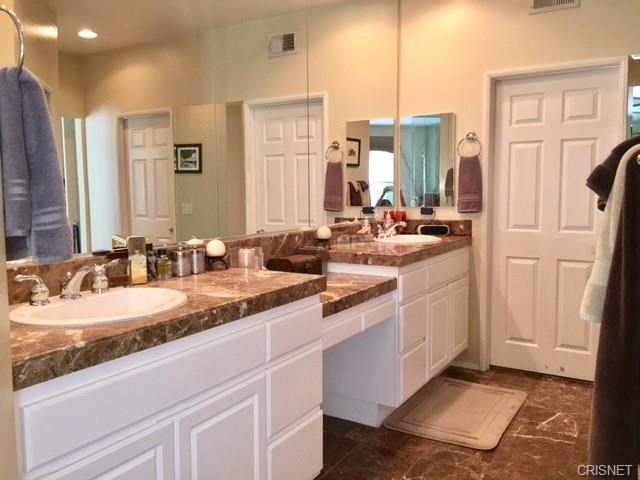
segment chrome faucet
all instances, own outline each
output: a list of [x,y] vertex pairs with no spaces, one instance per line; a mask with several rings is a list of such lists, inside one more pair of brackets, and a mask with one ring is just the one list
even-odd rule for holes
[[96,265],[86,265],[77,270],[75,275],[68,271],[62,283],[60,298],[71,300],[75,300],[81,297],[80,289],[83,281],[86,275],[95,270]]
[[107,293],[109,289],[108,280],[106,273],[106,269],[110,266],[118,263],[118,260],[113,260],[105,264],[96,264],[84,266],[77,270],[75,275],[68,271],[63,281],[60,298],[70,300],[74,300],[81,297],[80,289],[85,276],[90,273],[94,273],[94,278],[92,284],[92,293],[97,294]]
[[384,228],[381,226],[378,227],[378,238],[388,238],[392,237],[396,235],[396,227],[407,227],[407,223],[403,221],[399,222],[388,222],[390,223],[385,222]]
[[43,306],[49,304],[49,290],[46,286],[42,279],[37,275],[25,275],[19,274],[14,277],[14,281],[18,282],[29,281],[34,281],[35,283],[31,290],[30,304],[34,306]]

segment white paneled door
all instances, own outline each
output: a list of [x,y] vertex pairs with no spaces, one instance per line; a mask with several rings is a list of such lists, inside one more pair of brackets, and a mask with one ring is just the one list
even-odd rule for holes
[[542,75],[499,81],[496,85],[493,193],[491,312],[491,364],[582,379],[593,379],[598,328],[580,319],[578,313],[583,291],[590,272],[595,253],[596,231],[602,214],[596,211],[594,195],[585,187],[585,180],[597,163],[603,160],[623,133],[618,68],[598,68],[579,72]]
[[248,231],[273,231],[298,228],[319,223],[318,212],[321,192],[318,186],[321,177],[322,153],[322,101],[311,101],[308,106],[305,100],[275,104],[267,104],[254,107],[252,112],[253,122],[252,154],[247,168],[248,172],[247,179],[252,178],[253,185],[247,185],[248,219]]
[[168,113],[130,118],[125,120],[125,145],[129,179],[131,234],[147,236],[153,244],[161,244],[175,242],[175,199],[174,176],[173,143],[171,132],[170,117]]

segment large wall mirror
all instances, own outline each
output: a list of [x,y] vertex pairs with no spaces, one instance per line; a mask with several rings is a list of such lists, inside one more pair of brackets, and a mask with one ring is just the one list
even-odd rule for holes
[[[158,243],[290,229],[325,224],[333,219],[323,208],[324,159],[326,146],[336,139],[346,148],[347,120],[392,118],[396,115],[398,0],[314,0],[230,2],[193,0],[111,0],[105,3],[86,0],[23,0],[15,8],[25,24],[48,28],[27,28],[28,46],[27,65],[44,83],[50,96],[55,128],[59,136],[71,220],[75,227],[78,252],[88,252],[110,247],[113,234],[141,234]],[[93,39],[79,38],[78,31],[88,26],[99,35]]]

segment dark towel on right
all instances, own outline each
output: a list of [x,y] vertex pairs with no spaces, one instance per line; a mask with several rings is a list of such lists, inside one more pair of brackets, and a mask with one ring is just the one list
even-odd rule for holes
[[328,162],[326,168],[324,203],[324,209],[327,211],[332,211],[337,212],[342,211],[344,199],[343,198],[344,191],[342,162]]
[[457,210],[461,213],[473,213],[482,211],[482,175],[479,155],[468,157],[460,157],[458,181],[458,203]]
[[[627,164],[624,195],[617,237],[612,260],[608,285],[605,297],[597,358],[592,405],[589,453],[589,463],[596,465],[630,465],[629,475],[615,477],[637,479],[637,466],[640,462],[640,250],[640,164],[631,158]],[[611,478],[605,475],[597,478]]]
[[620,143],[614,148],[606,159],[600,164],[596,166],[587,179],[586,185],[599,196],[597,204],[600,210],[604,211],[605,206],[613,185],[617,169],[622,157],[628,149],[640,143],[640,135],[636,135]]

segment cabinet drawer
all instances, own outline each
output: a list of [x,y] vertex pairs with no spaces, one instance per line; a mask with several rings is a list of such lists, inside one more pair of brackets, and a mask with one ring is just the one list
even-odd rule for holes
[[294,428],[282,437],[268,446],[268,480],[311,480],[321,471],[323,464],[322,454],[323,450],[322,411],[318,410],[313,416]]
[[401,357],[401,388],[402,396],[401,401],[405,401],[408,398],[426,383],[427,379],[427,342],[422,343]]
[[19,419],[23,432],[24,467],[27,472],[37,467],[124,428],[241,374],[264,364],[265,354],[265,336],[264,325],[259,325],[223,337],[187,347],[171,355],[114,375],[103,377],[96,381],[55,394],[41,401],[26,404],[19,410]]
[[321,404],[322,398],[322,346],[319,344],[313,348],[285,361],[280,364],[268,369],[267,374],[268,395],[267,422],[267,433],[269,438],[276,434],[299,418]]
[[172,423],[166,423],[150,428],[96,454],[54,474],[45,475],[45,478],[52,480],[83,480],[97,478],[106,478],[116,480],[129,480],[133,479],[148,480],[170,480],[175,478],[174,471],[175,456],[174,451],[174,432]]
[[267,324],[267,352],[268,360],[270,360],[320,338],[322,335],[322,304],[316,305],[270,321]]
[[383,321],[387,320],[391,318],[395,315],[395,309],[396,305],[394,301],[390,300],[365,312],[363,316],[363,330],[371,327]]
[[339,320],[335,322],[323,329],[322,339],[323,341],[323,348],[327,349],[361,332],[362,326],[361,315],[356,315],[354,316]]
[[468,250],[464,248],[463,253],[454,252],[454,255],[432,264],[427,267],[427,289],[432,289],[449,281],[467,273],[469,269],[469,261]]
[[401,274],[399,278],[399,303],[414,296],[424,292],[427,288],[427,275],[425,267],[421,267],[413,271]]
[[403,352],[410,347],[425,340],[427,335],[427,297],[424,295],[400,307],[400,319],[399,352]]

